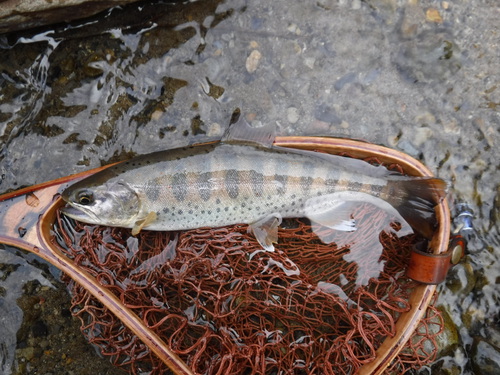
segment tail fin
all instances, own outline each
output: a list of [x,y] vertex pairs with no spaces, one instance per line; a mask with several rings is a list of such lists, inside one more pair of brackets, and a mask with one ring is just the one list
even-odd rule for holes
[[392,194],[387,200],[397,210],[413,229],[429,240],[432,236],[437,226],[437,221],[435,215],[434,207],[445,198],[447,191],[447,186],[446,182],[438,178],[397,178],[389,180],[389,190]]

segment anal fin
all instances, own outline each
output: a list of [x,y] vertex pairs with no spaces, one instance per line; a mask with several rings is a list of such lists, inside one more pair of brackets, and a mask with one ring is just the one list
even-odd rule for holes
[[278,228],[282,221],[282,216],[278,213],[274,213],[260,219],[249,226],[249,231],[253,232],[257,240],[264,250],[269,251],[274,251],[273,243],[278,243]]

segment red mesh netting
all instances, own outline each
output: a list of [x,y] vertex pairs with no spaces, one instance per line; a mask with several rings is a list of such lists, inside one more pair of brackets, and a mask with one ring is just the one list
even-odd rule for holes
[[[286,220],[280,229],[275,252],[259,252],[259,245],[244,225],[212,229],[199,229],[176,233],[143,231],[136,237],[131,237],[130,230],[80,224],[60,215],[55,225],[55,240],[68,256],[110,290],[157,334],[198,374],[355,374],[362,365],[373,360],[377,349],[386,337],[394,335],[397,318],[401,313],[410,309],[408,297],[413,285],[404,275],[409,250],[416,240],[415,235],[397,236],[398,224],[389,224],[386,214],[367,205],[354,214],[359,229],[351,233],[332,233],[337,244],[323,244],[304,220]],[[134,373],[149,371],[153,374],[162,374],[168,371],[163,363],[117,319],[84,289],[66,278],[73,297],[73,313],[83,321],[82,331],[90,342],[98,346],[103,354],[111,356],[114,363]],[[423,320],[418,330],[423,335],[414,337],[392,365],[393,373],[401,373],[433,360],[436,350],[434,337],[442,328],[442,321],[436,309],[431,309],[428,318]]]

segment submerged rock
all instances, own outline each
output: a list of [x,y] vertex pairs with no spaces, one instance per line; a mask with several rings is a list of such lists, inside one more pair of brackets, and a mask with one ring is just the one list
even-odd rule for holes
[[500,370],[500,350],[489,343],[481,339],[477,339],[474,343],[472,350],[472,359],[474,374],[491,375],[499,374]]
[[91,16],[111,7],[134,2],[138,0],[69,0],[62,2],[56,2],[49,0],[10,0],[6,1],[2,0],[0,8],[0,33],[28,29],[45,25],[70,21]]

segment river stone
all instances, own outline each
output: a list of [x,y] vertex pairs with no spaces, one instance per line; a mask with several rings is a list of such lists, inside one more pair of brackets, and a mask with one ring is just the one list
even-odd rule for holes
[[473,364],[474,374],[489,375],[496,375],[500,374],[500,353],[499,349],[487,342],[481,339],[477,339],[474,343],[472,350],[472,358]]
[[67,0],[63,1],[45,0],[0,0],[0,33],[28,29],[44,25],[66,22],[94,15],[106,9],[116,6],[134,2],[139,0]]

